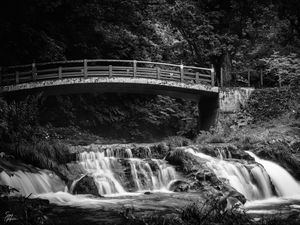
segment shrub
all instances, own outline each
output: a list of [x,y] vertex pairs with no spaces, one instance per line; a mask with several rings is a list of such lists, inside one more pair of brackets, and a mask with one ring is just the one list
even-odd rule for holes
[[296,98],[300,91],[292,91],[286,88],[284,89],[272,88],[267,89],[254,90],[251,95],[246,108],[246,113],[249,113],[253,118],[253,122],[266,121],[272,119],[277,118],[285,113],[290,112],[295,108],[295,106],[299,104],[299,98]]
[[266,63],[266,71],[268,72],[269,78],[275,80],[275,83],[277,80],[283,84],[284,84],[297,87],[300,83],[300,59],[298,55],[294,53],[290,53],[289,55],[280,55],[279,52],[274,52],[269,58],[265,58],[261,60]]

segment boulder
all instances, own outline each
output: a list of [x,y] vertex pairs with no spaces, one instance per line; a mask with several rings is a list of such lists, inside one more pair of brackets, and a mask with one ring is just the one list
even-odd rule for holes
[[176,192],[185,192],[189,191],[190,187],[190,184],[188,182],[181,180],[176,180],[178,181],[173,182],[170,186],[169,190]]
[[86,175],[77,182],[74,188],[73,193],[74,194],[90,194],[99,197],[104,197],[99,194],[97,186],[93,178],[93,177]]

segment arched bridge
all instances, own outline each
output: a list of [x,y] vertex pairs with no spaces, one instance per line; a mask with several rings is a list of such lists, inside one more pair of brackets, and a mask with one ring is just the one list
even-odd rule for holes
[[0,78],[0,95],[28,94],[34,92],[42,92],[49,95],[90,92],[109,92],[132,93],[156,94],[167,95],[174,97],[199,101],[199,111],[200,113],[199,122],[201,129],[207,129],[215,118],[218,106],[218,87],[214,87],[214,68],[208,68],[178,65],[166,63],[142,61],[130,60],[112,60],[94,59],[92,60],[79,60],[22,65],[20,66],[5,67],[1,69]]

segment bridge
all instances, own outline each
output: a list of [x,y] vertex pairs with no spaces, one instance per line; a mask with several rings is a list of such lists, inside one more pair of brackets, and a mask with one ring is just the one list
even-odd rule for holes
[[96,92],[105,93],[109,92],[122,93],[132,93],[153,94],[166,95],[177,98],[183,98],[199,102],[199,129],[208,129],[215,120],[218,108],[218,87],[214,87],[215,79],[214,68],[196,67],[157,62],[130,60],[110,60],[98,59],[86,60],[79,60],[42,63],[7,67],[2,68],[0,72],[0,95],[21,95],[42,92],[46,95],[69,94],[77,93]]

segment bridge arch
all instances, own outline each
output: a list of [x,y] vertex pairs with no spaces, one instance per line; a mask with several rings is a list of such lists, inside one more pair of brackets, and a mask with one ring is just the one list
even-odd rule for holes
[[94,92],[105,93],[113,92],[118,93],[134,93],[149,94],[166,95],[177,98],[187,99],[199,102],[199,129],[207,130],[214,122],[217,115],[219,98],[218,97],[218,87],[214,87],[214,72],[213,68],[207,68],[187,66],[164,63],[130,60],[102,60],[79,60],[33,64],[3,68],[0,75],[0,94],[9,96],[29,94],[38,92],[42,92],[46,95],[53,95]]

